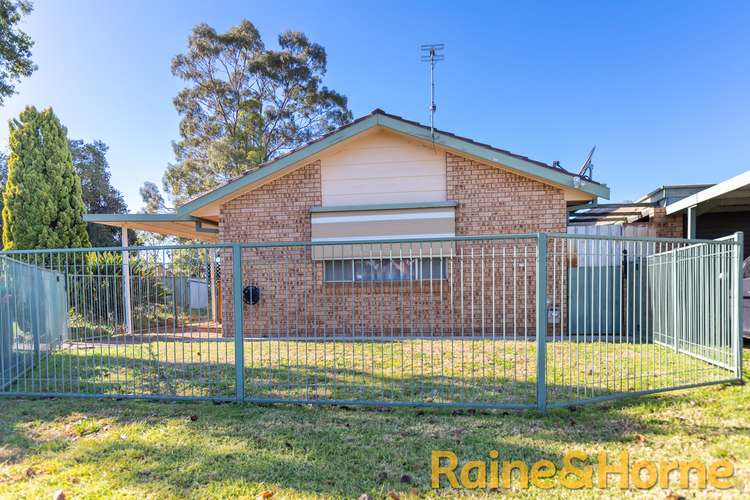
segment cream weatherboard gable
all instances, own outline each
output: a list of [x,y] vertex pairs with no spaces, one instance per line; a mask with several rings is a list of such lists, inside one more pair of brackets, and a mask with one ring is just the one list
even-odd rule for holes
[[370,133],[354,138],[336,151],[321,155],[321,185],[323,206],[356,205],[446,201],[446,173],[444,153],[431,145],[411,140],[383,129],[377,129]]

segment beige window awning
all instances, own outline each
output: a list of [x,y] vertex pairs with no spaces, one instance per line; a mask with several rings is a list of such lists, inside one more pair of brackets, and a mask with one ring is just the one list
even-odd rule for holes
[[313,258],[317,260],[332,260],[358,258],[400,258],[449,256],[453,254],[453,242],[377,243],[381,240],[429,238],[441,239],[455,236],[455,202],[432,202],[421,204],[383,205],[337,207],[317,207],[312,209],[311,220],[312,224],[312,241],[317,243],[332,242],[352,242],[352,245],[321,245],[313,247]]

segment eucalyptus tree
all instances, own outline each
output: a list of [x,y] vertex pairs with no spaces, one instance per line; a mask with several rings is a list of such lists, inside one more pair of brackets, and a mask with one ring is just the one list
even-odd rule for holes
[[31,59],[31,49],[34,41],[22,30],[18,29],[18,25],[24,17],[32,11],[32,3],[26,0],[0,0],[0,107],[4,102],[4,100],[15,92],[15,85],[20,81],[21,77],[28,77],[36,70],[36,66]]
[[250,21],[244,20],[223,34],[206,24],[195,26],[189,39],[187,52],[177,55],[172,62],[172,73],[188,84],[174,99],[174,105],[181,118],[179,129],[181,138],[173,144],[176,162],[169,165],[163,180],[165,189],[176,205],[257,167],[267,161],[292,150],[351,120],[345,96],[322,85],[327,66],[326,50],[300,32],[287,31],[278,36],[276,49],[267,48],[256,28]]

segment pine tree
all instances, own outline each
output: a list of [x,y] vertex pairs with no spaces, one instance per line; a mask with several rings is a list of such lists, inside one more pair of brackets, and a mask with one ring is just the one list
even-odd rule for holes
[[10,121],[8,178],[3,195],[4,205],[2,213],[3,225],[3,242],[5,250],[41,248],[69,248],[90,246],[83,215],[84,209],[80,180],[73,168],[67,137],[67,132],[50,107],[40,112],[33,107],[27,107],[18,118]]

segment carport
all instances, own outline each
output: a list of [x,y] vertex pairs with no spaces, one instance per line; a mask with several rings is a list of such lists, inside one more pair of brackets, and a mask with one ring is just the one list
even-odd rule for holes
[[[217,220],[197,217],[184,213],[175,213],[143,214],[84,214],[84,221],[121,228],[122,254],[123,284],[124,306],[126,311],[131,311],[131,302],[129,252],[124,250],[129,247],[128,230],[139,230],[201,242],[214,243],[218,241],[219,230]],[[210,275],[209,286],[212,309],[212,317],[215,321],[218,317],[215,280],[216,266],[215,250],[211,250],[215,257],[210,260]],[[126,329],[128,333],[133,333],[133,326],[131,322],[131,314],[126,315]]]
[[687,238],[715,239],[739,231],[745,232],[744,258],[750,257],[750,246],[748,242],[750,234],[750,170],[693,194],[666,206],[666,215],[682,213],[686,215]]

